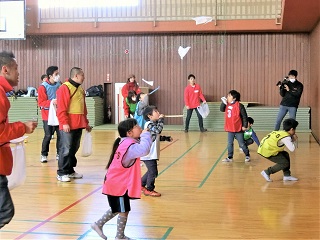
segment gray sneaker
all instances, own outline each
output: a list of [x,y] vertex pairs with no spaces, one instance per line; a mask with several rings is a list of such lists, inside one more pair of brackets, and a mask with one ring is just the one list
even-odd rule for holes
[[70,178],[79,179],[83,178],[83,175],[76,172],[73,173],[68,175],[66,175]]
[[223,158],[222,162],[232,162],[233,160],[234,159],[228,157],[224,159]]

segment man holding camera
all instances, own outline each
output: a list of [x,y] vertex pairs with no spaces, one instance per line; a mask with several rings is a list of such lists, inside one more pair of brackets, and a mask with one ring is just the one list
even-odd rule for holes
[[296,114],[297,110],[303,90],[303,84],[296,79],[298,72],[295,70],[290,70],[287,77],[281,82],[280,80],[277,84],[280,90],[280,94],[282,97],[282,101],[281,101],[279,110],[275,126],[275,130],[278,131],[280,128],[281,123],[288,111],[289,113],[289,117],[295,119],[296,119]]

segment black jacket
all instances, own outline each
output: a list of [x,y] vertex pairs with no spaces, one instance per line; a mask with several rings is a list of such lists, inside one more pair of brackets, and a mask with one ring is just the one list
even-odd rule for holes
[[290,107],[294,107],[298,108],[299,102],[300,104],[300,100],[303,90],[303,84],[297,80],[293,83],[289,81],[285,84],[289,87],[289,91],[288,91],[284,88],[280,88],[280,95],[283,97],[281,103],[279,104],[285,106]]

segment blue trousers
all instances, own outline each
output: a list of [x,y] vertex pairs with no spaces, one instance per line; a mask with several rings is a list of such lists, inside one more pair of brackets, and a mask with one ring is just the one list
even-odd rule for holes
[[289,117],[295,119],[296,119],[296,115],[297,109],[296,107],[289,107],[281,105],[280,106],[274,130],[278,131],[280,128],[281,123],[283,119],[287,113],[288,111],[289,113]]
[[147,168],[147,171],[143,176],[141,180],[143,188],[144,187],[146,186],[146,187],[149,191],[153,191],[155,188],[155,179],[158,175],[158,173],[157,160],[145,160],[143,161]]
[[228,132],[228,143],[227,147],[228,153],[228,158],[233,158],[234,150],[234,138],[236,138],[240,147],[242,149],[246,156],[250,156],[248,147],[247,146],[244,139],[243,132]]

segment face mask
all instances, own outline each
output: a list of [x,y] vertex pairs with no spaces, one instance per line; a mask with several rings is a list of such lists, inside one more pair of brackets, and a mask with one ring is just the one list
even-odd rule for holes
[[289,78],[290,82],[294,83],[296,80],[295,78],[291,79],[290,77],[290,80]]
[[54,82],[59,82],[60,80],[60,76],[58,75],[57,74],[54,78]]

